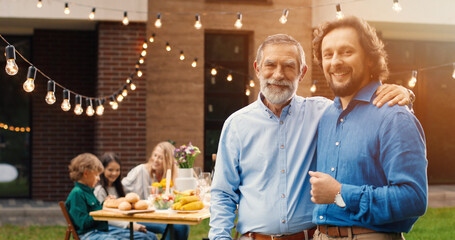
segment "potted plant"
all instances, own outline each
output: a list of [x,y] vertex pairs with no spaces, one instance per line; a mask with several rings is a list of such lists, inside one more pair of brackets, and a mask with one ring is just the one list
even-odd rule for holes
[[175,161],[179,168],[177,178],[175,179],[175,183],[176,189],[180,191],[184,191],[190,189],[196,189],[197,185],[197,180],[193,176],[193,167],[194,161],[196,157],[200,152],[199,147],[193,146],[191,142],[187,145],[183,145],[179,147],[181,148],[176,148],[174,152]]

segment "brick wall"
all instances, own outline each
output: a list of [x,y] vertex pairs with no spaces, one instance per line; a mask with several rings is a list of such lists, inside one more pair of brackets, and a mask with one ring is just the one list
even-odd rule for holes
[[312,78],[313,80],[317,80],[316,87],[317,85],[317,89],[315,93],[312,93],[312,96],[322,96],[330,99],[334,99],[334,95],[327,82],[325,78],[321,68],[316,64],[313,61],[312,67],[313,69],[312,74]]
[[[135,91],[128,91],[128,96],[119,104],[119,108],[115,111],[106,102],[104,116],[97,119],[96,125],[95,142],[95,150],[96,154],[100,155],[107,151],[112,151],[118,154],[122,163],[122,175],[125,176],[128,171],[136,165],[146,160],[146,147],[145,113],[146,85],[145,80],[147,75],[143,69],[144,74],[141,79],[136,76],[133,80],[137,87]],[[123,86],[127,77],[135,71],[135,65],[139,57],[145,37],[145,23],[131,23],[125,27],[119,22],[101,22],[98,27],[99,36],[98,65],[98,95],[109,95]],[[147,65],[147,56],[144,64]]]
[[[76,116],[73,111],[65,112],[61,110],[60,105],[62,101],[62,89],[57,87],[56,94],[57,102],[49,106],[44,100],[47,90],[47,80],[38,73],[35,81],[36,89],[31,93],[32,99],[32,159],[31,163],[32,171],[32,198],[46,200],[64,200],[73,185],[69,179],[67,167],[71,159],[78,154],[84,152],[94,152],[94,143],[95,119],[85,115]],[[92,31],[68,31],[46,30],[36,30],[33,37],[32,52],[32,62],[52,79],[70,89],[82,94],[91,96],[95,94],[96,75],[97,33]],[[74,95],[70,102],[74,106]]]

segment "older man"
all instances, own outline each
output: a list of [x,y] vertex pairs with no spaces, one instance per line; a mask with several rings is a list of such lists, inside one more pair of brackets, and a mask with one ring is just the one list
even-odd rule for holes
[[[212,186],[210,233],[210,239],[231,239],[231,230],[234,226],[235,212],[238,205],[238,219],[236,230],[242,234],[244,239],[271,239],[280,236],[285,240],[296,239],[307,239],[312,236],[315,226],[311,221],[314,204],[310,201],[310,187],[308,171],[315,168],[316,135],[318,122],[327,106],[333,102],[324,98],[305,98],[295,95],[299,82],[303,79],[307,69],[304,53],[300,44],[289,35],[279,34],[268,37],[259,48],[254,66],[261,85],[261,91],[257,101],[241,109],[230,116],[224,124],[219,144],[215,174]],[[389,86],[392,90],[383,90],[383,96],[388,100],[392,99],[396,102],[408,99],[408,92],[401,87]]]
[[326,79],[337,97],[321,118],[318,130],[317,166],[318,172],[310,172],[312,188],[312,201],[318,203],[314,212],[313,221],[318,224],[318,231],[314,238],[319,240],[338,239],[403,239],[401,232],[409,232],[414,222],[425,212],[427,200],[426,151],[423,129],[416,118],[405,106],[385,106],[378,108],[373,105],[376,89],[381,85],[380,81],[387,78],[388,73],[386,52],[374,29],[365,21],[356,17],[347,17],[342,20],[324,23],[315,31],[314,48],[314,56],[322,66]]

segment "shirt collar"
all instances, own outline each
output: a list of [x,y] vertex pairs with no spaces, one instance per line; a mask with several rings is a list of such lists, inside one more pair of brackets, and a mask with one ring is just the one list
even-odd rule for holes
[[75,182],[75,185],[80,188],[84,191],[89,192],[93,192],[94,190],[94,188],[92,188],[84,184],[77,182]]
[[[354,101],[369,102],[367,103],[371,102],[374,96],[377,89],[381,84],[380,81],[371,81],[361,89],[358,91],[356,95],[352,98],[351,102]],[[341,102],[339,97],[334,98],[334,103],[337,108],[341,108]]]
[[[283,116],[290,115],[291,115],[292,111],[292,105],[293,107],[296,103],[296,97],[295,93],[294,95],[291,99],[290,103],[283,108],[282,113]],[[274,114],[264,103],[263,101],[265,97],[261,92],[260,92],[258,96],[258,101],[261,108],[262,110],[263,108],[264,112],[268,113],[269,117],[272,117]],[[280,118],[280,116],[276,116],[279,118]],[[284,114],[286,115],[283,115]]]

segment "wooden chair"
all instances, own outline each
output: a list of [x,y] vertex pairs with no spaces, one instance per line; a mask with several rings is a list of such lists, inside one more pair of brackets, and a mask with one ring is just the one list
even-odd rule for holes
[[60,200],[59,205],[60,207],[68,225],[66,230],[66,234],[64,240],[69,240],[70,238],[71,233],[74,239],[75,240],[80,240],[78,235],[76,231],[69,215],[64,202]]

